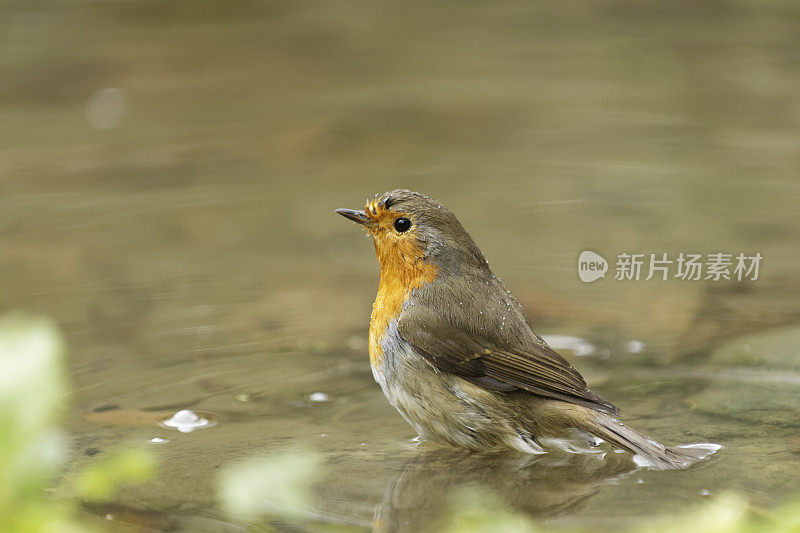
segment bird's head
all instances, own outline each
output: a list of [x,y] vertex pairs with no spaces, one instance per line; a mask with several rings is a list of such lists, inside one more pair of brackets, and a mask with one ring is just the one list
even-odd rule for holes
[[406,277],[419,273],[421,269],[433,270],[436,275],[462,272],[467,268],[487,269],[486,261],[470,236],[452,213],[443,204],[427,196],[405,189],[395,189],[366,202],[364,210],[337,209],[336,212],[362,225],[373,239],[378,259],[381,266],[381,277],[395,275]]

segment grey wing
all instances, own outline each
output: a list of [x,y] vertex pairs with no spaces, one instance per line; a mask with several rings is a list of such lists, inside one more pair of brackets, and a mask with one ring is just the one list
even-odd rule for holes
[[[524,390],[534,394],[617,414],[619,409],[590,390],[580,373],[566,360],[535,335],[517,303],[507,295],[501,284],[502,292],[496,290],[494,301],[501,303],[501,309],[485,308],[485,299],[475,299],[464,293],[449,295],[456,298],[448,298],[446,293],[428,294],[425,299],[415,298],[417,302],[421,300],[435,302],[435,305],[416,303],[407,307],[400,320],[399,333],[421,355],[439,370],[457,375],[486,388],[501,391]],[[502,294],[509,300],[504,302]]]

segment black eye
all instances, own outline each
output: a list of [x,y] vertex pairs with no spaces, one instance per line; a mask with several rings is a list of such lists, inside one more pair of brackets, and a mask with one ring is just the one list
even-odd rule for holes
[[410,220],[406,218],[399,218],[395,220],[394,225],[395,230],[402,233],[406,231],[410,228],[412,224]]

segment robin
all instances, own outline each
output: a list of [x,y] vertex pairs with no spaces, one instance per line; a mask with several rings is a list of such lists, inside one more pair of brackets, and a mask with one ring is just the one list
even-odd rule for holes
[[579,372],[535,333],[517,301],[492,272],[482,252],[454,215],[441,202],[409,190],[397,189],[369,201],[363,210],[339,209],[335,211],[363,226],[373,239],[380,268],[380,281],[370,320],[369,353],[373,375],[389,401],[423,438],[477,451],[514,449],[529,453],[543,453],[552,448],[575,452],[599,451],[600,439],[632,453],[637,464],[658,469],[680,469],[706,457],[721,447],[712,443],[667,447],[620,423],[618,408],[592,392]]

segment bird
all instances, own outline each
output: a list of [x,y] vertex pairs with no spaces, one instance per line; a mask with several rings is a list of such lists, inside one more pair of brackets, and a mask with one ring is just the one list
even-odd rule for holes
[[668,447],[621,423],[619,409],[591,390],[579,372],[535,333],[520,304],[489,267],[488,261],[456,216],[439,201],[409,189],[396,189],[367,200],[364,210],[336,209],[337,213],[357,223],[372,237],[380,269],[378,289],[371,313],[368,346],[372,374],[389,402],[418,433],[420,441],[438,441],[476,452],[495,452],[513,450],[538,455],[555,449],[575,453],[599,451],[603,442],[632,453],[636,464],[653,469],[681,469],[706,458],[722,447],[711,442]]

